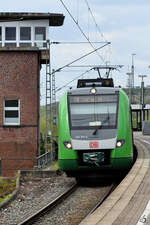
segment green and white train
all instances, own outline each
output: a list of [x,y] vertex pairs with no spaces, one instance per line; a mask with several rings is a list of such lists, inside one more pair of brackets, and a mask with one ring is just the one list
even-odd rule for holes
[[67,173],[68,176],[80,177],[85,176],[85,177],[92,176],[110,176],[114,175],[118,176],[130,169],[133,163],[133,143],[130,108],[128,98],[122,89],[113,87],[113,83],[112,79],[99,79],[78,80],[78,88],[70,90],[63,95],[59,102],[58,125],[59,132],[58,145],[58,152],[59,168]]

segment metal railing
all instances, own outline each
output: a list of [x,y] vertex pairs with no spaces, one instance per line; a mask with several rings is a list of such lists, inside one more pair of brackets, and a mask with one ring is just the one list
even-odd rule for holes
[[50,166],[52,164],[54,157],[54,152],[53,151],[49,151],[44,154],[38,157],[37,158],[37,167],[40,168],[44,168]]

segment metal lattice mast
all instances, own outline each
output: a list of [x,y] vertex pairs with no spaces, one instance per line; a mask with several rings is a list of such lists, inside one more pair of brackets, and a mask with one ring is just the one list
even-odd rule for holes
[[51,140],[52,132],[52,117],[51,119],[52,114],[52,110],[51,106],[52,101],[51,88],[51,73],[50,56],[50,42],[48,39],[47,43],[46,56],[46,134],[45,143],[46,151],[48,151],[50,146],[50,141],[48,139],[50,138]]
[[52,113],[53,121],[53,125],[54,127],[57,123],[56,118],[56,112],[57,114],[56,109],[56,95],[55,80],[55,70],[52,70],[52,106],[53,104],[52,109]]
[[52,146],[53,152],[52,159],[54,160],[56,157],[55,147],[56,135],[57,137],[56,132],[57,134],[56,127],[57,122],[56,119],[57,117],[56,112],[57,114],[56,109],[56,95],[55,80],[55,70],[52,70]]

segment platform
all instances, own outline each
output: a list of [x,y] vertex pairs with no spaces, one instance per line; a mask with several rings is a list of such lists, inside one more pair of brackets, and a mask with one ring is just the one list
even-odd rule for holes
[[136,132],[134,135],[135,144],[137,148],[138,152],[138,157],[134,165],[130,171],[124,179],[119,185],[97,210],[90,216],[81,222],[80,225],[137,225],[141,225],[150,224],[150,136],[143,136],[141,132]]

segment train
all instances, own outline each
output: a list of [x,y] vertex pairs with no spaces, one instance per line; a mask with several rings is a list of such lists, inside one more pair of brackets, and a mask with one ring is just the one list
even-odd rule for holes
[[102,177],[105,176],[120,176],[128,171],[132,167],[134,159],[133,137],[131,119],[131,111],[128,97],[120,87],[114,87],[113,78],[98,78],[96,79],[79,79],[78,82],[77,88],[66,91],[61,98],[59,102],[58,117],[58,158],[59,168],[69,176],[79,178],[83,177],[98,176]]

